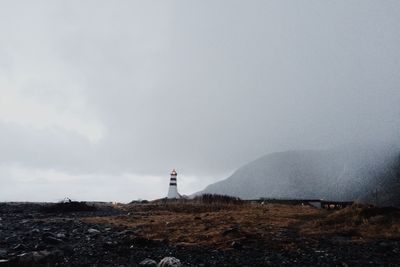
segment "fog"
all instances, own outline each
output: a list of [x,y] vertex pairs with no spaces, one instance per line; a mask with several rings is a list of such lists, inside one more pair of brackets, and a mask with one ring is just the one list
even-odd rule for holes
[[328,149],[348,144],[399,143],[400,117],[400,3],[395,1],[144,1],[2,1],[0,12],[0,183],[0,201],[20,200],[53,201],[68,197],[85,200],[127,201],[140,198],[152,199],[166,196],[170,169],[176,168],[178,172],[178,187],[181,194],[190,194],[233,173],[237,168],[265,154],[287,150]]
[[393,144],[375,143],[358,146],[354,144],[327,150],[301,150],[272,153],[257,159],[241,167],[226,179],[210,185],[197,194],[209,193],[216,194],[226,194],[244,199],[272,198],[279,199],[318,199],[342,201],[353,201],[384,206],[400,206],[398,185],[400,177],[399,171],[400,163],[400,147]]

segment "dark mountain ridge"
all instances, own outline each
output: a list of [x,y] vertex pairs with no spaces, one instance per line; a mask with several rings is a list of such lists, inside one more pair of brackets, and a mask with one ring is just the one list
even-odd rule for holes
[[274,198],[313,198],[345,201],[350,200],[356,200],[388,205],[400,204],[398,198],[400,179],[400,148],[392,146],[357,146],[355,147],[345,147],[329,150],[309,150],[280,152],[269,154],[247,164],[237,170],[229,178],[207,186],[201,193],[211,193],[232,195],[247,199],[256,199],[261,197]]

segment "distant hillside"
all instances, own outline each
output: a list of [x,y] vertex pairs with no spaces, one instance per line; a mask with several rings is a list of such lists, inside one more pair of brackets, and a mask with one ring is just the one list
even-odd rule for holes
[[225,180],[207,186],[201,193],[212,193],[232,195],[247,199],[254,199],[262,197],[273,198],[319,198],[333,200],[360,200],[375,201],[378,191],[378,201],[383,202],[397,201],[397,196],[400,192],[397,186],[400,182],[399,173],[400,164],[398,149],[391,147],[358,147],[356,148],[343,148],[334,150],[318,151],[290,151],[270,154],[262,157],[241,167]]

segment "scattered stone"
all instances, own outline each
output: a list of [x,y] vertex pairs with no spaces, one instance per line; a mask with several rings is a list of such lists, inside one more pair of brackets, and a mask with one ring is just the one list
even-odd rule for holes
[[34,262],[38,262],[45,259],[46,258],[51,254],[49,251],[43,250],[45,251],[40,251],[38,252],[36,251],[25,253],[18,255],[19,262],[25,264],[29,264]]
[[58,233],[56,236],[56,237],[61,239],[66,237],[67,236],[63,233]]
[[0,250],[0,258],[2,258],[6,256],[7,254],[7,250],[1,249]]
[[50,232],[47,232],[42,235],[42,240],[48,244],[52,244],[54,245],[63,243],[64,242],[60,239],[56,237],[56,235]]
[[381,242],[380,241],[379,246],[384,247],[390,247],[391,245],[389,243],[385,242]]
[[139,266],[146,267],[156,267],[158,266],[156,261],[155,261],[151,259],[146,259],[142,261],[139,264]]
[[[384,238],[377,240],[362,242],[352,242],[352,236],[340,236],[325,238],[300,237],[294,232],[280,231],[272,235],[266,247],[262,242],[258,243],[257,237],[246,233],[240,226],[227,218],[219,237],[225,232],[230,240],[223,243],[218,243],[215,248],[206,249],[195,242],[191,243],[177,242],[183,240],[174,240],[167,231],[163,239],[153,239],[148,235],[144,227],[141,233],[136,232],[137,228],[133,227],[124,232],[126,226],[122,225],[107,226],[102,224],[89,224],[82,217],[88,217],[87,213],[66,214],[58,213],[54,214],[40,213],[25,204],[16,206],[0,203],[0,214],[2,218],[0,230],[0,267],[12,266],[153,266],[188,266],[278,266],[282,265],[291,266],[386,266],[400,266],[400,241]],[[194,213],[189,218],[192,223],[207,225],[209,218],[202,214],[201,220],[195,221],[198,214]],[[178,264],[164,259],[157,265],[159,255],[166,256],[177,256],[180,260]],[[117,212],[106,213],[99,209],[88,216],[114,216]],[[293,244],[290,250],[281,249],[280,245]],[[212,237],[208,233],[204,233],[204,240]],[[13,212],[16,208],[21,209],[21,213]],[[212,229],[215,225],[209,223],[208,227]],[[139,263],[145,256],[150,258]],[[138,213],[138,218],[145,215]],[[27,219],[24,225],[20,222]],[[128,211],[120,211],[123,215]],[[168,237],[172,238],[168,245]],[[265,239],[261,232],[260,238]],[[31,219],[30,213],[36,219]],[[276,249],[270,248],[276,244]],[[126,219],[132,220],[132,216]]]
[[9,261],[8,259],[0,259],[0,266],[10,266]]
[[379,252],[383,252],[382,253],[393,250],[393,246],[390,243],[386,242],[380,242],[378,247],[375,249]]
[[224,236],[235,233],[239,233],[239,228],[237,227],[232,227],[234,228],[230,228],[224,231],[222,234]]
[[116,236],[124,236],[131,235],[135,234],[135,232],[131,230],[124,230],[122,231],[117,233]]
[[233,241],[231,244],[231,247],[235,249],[241,249],[243,247],[241,243],[237,241]]
[[41,210],[46,213],[64,213],[73,212],[92,211],[96,211],[97,209],[94,205],[89,205],[85,202],[81,202],[68,200],[66,201],[50,205],[44,207],[43,206]]
[[165,257],[159,262],[158,267],[181,267],[182,265],[181,261],[178,259],[174,257]]
[[127,238],[129,239],[123,240],[124,241],[133,244],[136,246],[148,246],[148,247],[156,245],[159,242],[157,242],[153,240],[142,237],[136,237],[132,239]]
[[22,244],[18,244],[12,248],[14,249],[12,250],[17,251],[22,251],[26,249],[26,246]]
[[93,234],[98,234],[101,232],[99,230],[92,228],[91,228],[87,230],[88,233]]
[[63,243],[63,240],[56,238],[52,236],[45,236],[42,240],[45,242],[49,244],[53,244],[54,245]]
[[40,242],[42,243],[39,243],[34,246],[34,250],[45,250],[47,248],[47,244]]
[[108,241],[104,243],[103,246],[104,248],[109,249],[114,247],[118,244],[116,242]]

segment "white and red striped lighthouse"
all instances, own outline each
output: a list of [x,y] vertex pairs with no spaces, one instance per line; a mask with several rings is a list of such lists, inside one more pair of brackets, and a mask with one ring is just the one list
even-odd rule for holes
[[177,173],[174,168],[174,170],[171,172],[169,188],[167,198],[170,199],[176,199],[180,198],[180,196],[177,189]]

